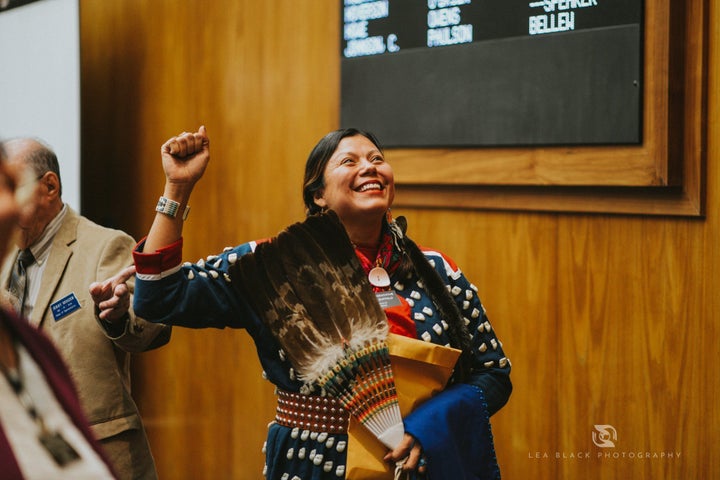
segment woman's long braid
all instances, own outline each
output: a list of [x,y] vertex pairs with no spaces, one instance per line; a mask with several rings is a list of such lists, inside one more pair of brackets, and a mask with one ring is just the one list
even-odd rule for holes
[[442,319],[446,321],[449,327],[447,332],[451,346],[462,351],[451,380],[453,382],[462,381],[470,372],[471,350],[471,338],[462,315],[457,305],[451,296],[446,286],[438,273],[415,243],[405,235],[407,225],[405,217],[398,217],[390,229],[394,240],[400,248],[403,257],[397,272],[401,279],[414,269],[426,287],[428,292]]

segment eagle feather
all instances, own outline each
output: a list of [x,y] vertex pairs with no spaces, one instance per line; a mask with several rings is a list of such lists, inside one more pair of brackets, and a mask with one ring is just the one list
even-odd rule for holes
[[307,217],[306,221],[292,224],[268,242],[259,244],[253,253],[242,256],[229,271],[234,280],[233,285],[248,299],[278,340],[298,374],[300,380],[308,384],[316,382],[344,358],[348,350],[358,350],[373,343],[383,341],[387,335],[387,320],[360,265],[346,231],[336,214],[332,211]]

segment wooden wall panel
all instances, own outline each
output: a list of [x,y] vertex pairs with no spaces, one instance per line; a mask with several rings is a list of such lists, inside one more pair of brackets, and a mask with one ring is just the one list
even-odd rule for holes
[[[692,335],[681,327],[687,325],[688,313],[696,318],[702,295],[683,279],[702,268],[698,255],[686,249],[687,245],[670,241],[672,228],[667,228],[662,222],[633,219],[578,219],[561,223],[561,250],[568,252],[559,265],[560,318],[565,320],[559,330],[559,348],[562,354],[558,369],[563,395],[561,401],[566,404],[558,419],[561,433],[558,438],[558,448],[562,451],[590,452],[592,456],[590,478],[605,478],[609,474],[627,474],[627,478],[646,478],[652,472],[660,473],[666,470],[650,470],[651,463],[631,458],[608,459],[596,457],[606,453],[635,454],[653,452],[682,452],[683,448],[676,435],[679,417],[672,405],[679,405],[681,394],[679,377],[688,366],[694,353],[684,348]],[[610,424],[619,432],[615,449],[605,450],[593,447],[590,436],[595,424]],[[561,472],[569,475],[576,467],[564,461]],[[693,227],[686,224],[678,233]]]
[[[720,238],[719,101],[720,31],[710,28],[707,189],[707,215],[705,219],[406,208],[393,213],[409,218],[409,234],[419,243],[448,252],[476,285],[513,365],[514,392],[508,405],[493,418],[493,431],[504,478],[548,480],[559,478],[719,478],[720,381],[714,367],[720,361],[718,349]],[[303,162],[314,142],[339,122],[338,1],[169,0],[109,2],[101,0],[81,0],[84,206],[86,215],[141,236],[149,226],[163,181],[157,149],[169,135],[205,124],[211,137],[212,162],[191,200],[192,211],[187,224],[185,258],[192,261],[234,243],[270,235],[303,215],[300,193]],[[176,329],[168,347],[136,357],[134,385],[162,477],[166,479],[259,479],[263,461],[261,446],[275,405],[271,386],[263,380],[250,338],[243,331]],[[619,434],[615,448],[600,449],[591,442],[594,424],[612,424]],[[664,452],[680,452],[673,458],[629,458]],[[710,25],[720,23],[719,9],[710,1]]]

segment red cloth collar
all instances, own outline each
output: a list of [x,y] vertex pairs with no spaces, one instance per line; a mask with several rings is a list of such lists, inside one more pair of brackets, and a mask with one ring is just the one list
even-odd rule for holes
[[[400,263],[400,257],[397,253],[393,251],[393,246],[391,234],[387,231],[383,233],[380,244],[377,249],[373,248],[355,247],[356,256],[357,256],[365,273],[369,274],[370,270],[377,266],[381,266],[387,271],[390,276],[396,271]],[[389,307],[385,309],[386,316],[389,324],[389,332],[413,338],[417,338],[417,333],[415,323],[411,316],[411,309],[406,300],[398,295],[400,301],[400,305]],[[373,286],[373,290],[378,293],[384,289]]]

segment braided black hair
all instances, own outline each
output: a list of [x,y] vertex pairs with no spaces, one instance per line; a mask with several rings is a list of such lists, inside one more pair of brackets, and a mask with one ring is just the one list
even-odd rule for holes
[[[463,317],[456,303],[450,294],[443,280],[414,241],[406,236],[407,223],[405,217],[397,217],[395,221],[397,228],[390,228],[396,242],[400,248],[402,257],[397,273],[402,278],[406,277],[410,272],[415,271],[423,282],[433,303],[438,310],[441,318],[445,320],[448,325],[447,333],[452,347],[461,350],[461,354],[450,382],[456,383],[466,378],[470,374],[471,348],[471,338]],[[398,227],[401,232],[397,232]]]

